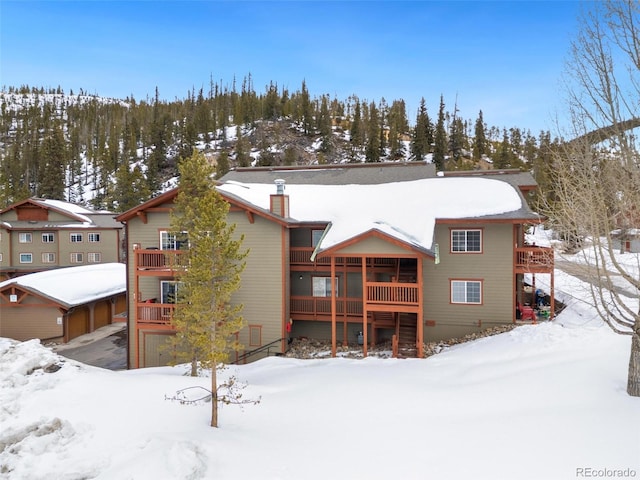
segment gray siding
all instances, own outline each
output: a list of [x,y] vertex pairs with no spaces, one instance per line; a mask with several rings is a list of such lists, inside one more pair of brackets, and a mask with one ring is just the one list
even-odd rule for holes
[[[513,259],[513,226],[509,224],[495,224],[483,225],[483,250],[481,254],[469,253],[461,254],[450,253],[450,225],[436,225],[434,244],[439,244],[440,256],[440,264],[428,260],[424,262],[424,321],[435,321],[435,326],[426,326],[424,330],[425,341],[446,339],[485,329],[498,324],[511,323],[514,317],[513,304],[514,286]],[[450,279],[482,280],[482,305],[469,305],[451,304],[450,299]],[[456,229],[476,229],[478,225],[455,225]]]

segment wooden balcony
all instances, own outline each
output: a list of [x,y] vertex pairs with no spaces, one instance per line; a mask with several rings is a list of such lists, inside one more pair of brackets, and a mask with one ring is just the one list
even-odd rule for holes
[[554,252],[552,248],[535,246],[519,247],[515,249],[515,269],[516,273],[549,273],[553,272],[554,266]]
[[368,282],[365,284],[367,295],[367,303],[373,308],[377,310],[415,312],[419,306],[419,292],[418,285],[413,283],[389,282]]
[[[367,308],[374,311],[405,312],[417,312],[420,307],[418,288],[417,284],[390,282],[367,282],[366,286],[367,298]],[[290,302],[291,313],[303,319],[329,320],[331,316],[331,297],[296,296],[292,296]],[[363,298],[347,297],[336,297],[336,315],[341,318],[353,319],[361,321],[363,313]]]
[[[296,314],[300,319],[331,320],[331,297],[296,296],[292,296],[290,300],[290,306],[291,314]],[[363,311],[361,298],[338,297],[336,300],[336,314],[342,318],[352,318],[355,320],[361,320]]]
[[146,249],[136,249],[134,253],[135,268],[139,275],[166,275],[186,268],[187,256],[185,250],[168,250]]
[[138,303],[136,306],[136,322],[140,325],[170,325],[172,316],[175,308],[175,304],[147,303]]
[[[319,256],[315,258],[315,262],[311,262],[311,256],[314,250],[314,247],[290,247],[290,264],[294,266],[307,266],[316,265],[329,266],[331,262],[331,257],[325,256]],[[341,266],[356,267],[363,265],[361,257],[336,257],[336,264]],[[373,266],[380,267],[384,267],[395,266],[397,260],[393,258],[373,258]]]

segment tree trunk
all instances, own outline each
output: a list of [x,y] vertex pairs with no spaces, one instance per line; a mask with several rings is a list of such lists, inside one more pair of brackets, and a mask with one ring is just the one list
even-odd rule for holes
[[[218,408],[217,385],[217,368],[214,362],[211,369],[211,387],[212,397],[211,401],[212,405],[211,424],[212,427],[218,427]],[[640,359],[640,356],[637,358]]]
[[640,314],[636,318],[633,330],[630,356],[628,374],[628,378],[627,393],[631,396],[640,397]]

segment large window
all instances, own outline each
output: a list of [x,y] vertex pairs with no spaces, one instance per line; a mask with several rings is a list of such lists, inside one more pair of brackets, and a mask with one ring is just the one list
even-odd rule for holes
[[101,261],[101,253],[99,252],[91,252],[87,254],[89,263],[100,263]]
[[161,303],[166,304],[173,304],[177,303],[177,297],[179,289],[180,282],[176,281],[161,281]]
[[[331,297],[331,277],[316,277],[312,277],[313,297]],[[336,278],[336,288],[339,293],[338,282],[338,278]]]
[[83,263],[83,253],[74,252],[70,254],[70,262],[73,263]]
[[482,304],[482,282],[478,280],[451,280],[451,303],[472,304]]
[[32,234],[29,232],[22,232],[20,233],[19,234],[19,243],[31,243],[32,241]]
[[32,253],[21,253],[19,257],[20,264],[21,263],[29,263],[29,264],[33,262],[33,257]]
[[42,263],[55,263],[55,253],[51,252],[44,252],[46,253],[42,253]]
[[160,231],[160,244],[162,250],[183,250],[188,249],[188,238],[186,232],[182,232],[177,234],[165,231]]
[[83,241],[83,237],[82,233],[71,233],[70,236],[70,242],[73,243],[79,243]]
[[482,232],[479,228],[475,230],[451,230],[451,252],[467,252],[478,253],[482,251]]
[[55,236],[53,232],[46,232],[42,233],[42,242],[45,243],[54,243],[55,241]]
[[91,243],[95,243],[100,242],[100,233],[88,233],[88,241]]

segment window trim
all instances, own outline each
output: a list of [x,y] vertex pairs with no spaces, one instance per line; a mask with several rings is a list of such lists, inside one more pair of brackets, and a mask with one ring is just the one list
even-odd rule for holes
[[[83,236],[82,232],[71,232],[69,237],[70,243],[83,243]],[[74,240],[74,238],[77,238],[77,240]]]
[[[311,295],[315,298],[329,298],[332,296],[331,289],[332,282],[331,281],[332,277],[325,275],[311,275]],[[324,279],[324,295],[316,295],[316,279]],[[339,286],[339,277],[337,276],[335,277],[336,283],[336,297],[339,296],[340,289]],[[318,285],[318,290],[319,292],[320,285]]]
[[[80,264],[84,263],[84,261],[83,252],[71,252],[70,255],[70,263],[75,264]],[[74,261],[74,257],[75,255],[75,259]]]
[[[41,235],[41,239],[42,243],[48,244],[55,243],[55,233],[53,232],[42,232]],[[52,240],[45,240],[45,238],[49,238]]]
[[[100,232],[88,232],[87,237],[88,235],[88,242],[91,243],[98,243],[101,241],[100,238]],[[97,238],[97,239],[94,238],[98,237]]]
[[[188,249],[189,243],[187,232],[182,232],[185,236],[185,240],[183,241],[178,240],[176,234],[168,230],[159,230],[159,246],[160,250],[184,250]],[[171,244],[167,241],[173,236],[173,241]],[[163,241],[163,237],[166,237],[167,242]],[[169,248],[170,245],[173,245],[173,247]]]
[[[484,283],[484,279],[449,279],[450,287],[449,289],[450,293],[450,303],[454,305],[463,305],[478,306],[483,305]],[[469,301],[469,292],[466,286],[471,283],[478,284],[479,288],[479,302]],[[465,301],[454,301],[454,284],[459,284],[464,283]]]
[[[32,243],[33,239],[33,236],[31,232],[19,232],[18,237],[18,242],[22,244]],[[28,239],[28,240],[25,239],[29,238]],[[24,238],[25,240],[22,239]]]
[[101,257],[101,252],[88,252],[87,255],[87,263],[100,263],[102,262]]
[[[41,260],[43,264],[51,264],[56,263],[56,256],[55,252],[42,252],[41,255]],[[45,256],[49,256],[51,259],[50,261],[45,259]]]
[[[484,228],[450,228],[449,240],[450,252],[452,254],[482,254],[484,245]],[[467,236],[468,232],[479,232],[479,250],[469,250],[469,244]],[[464,250],[454,250],[454,232],[465,232],[464,246]]]
[[[33,254],[28,252],[23,252],[19,254],[19,263],[24,264],[32,264],[33,262]],[[29,256],[29,261],[25,261],[23,260],[23,256]]]
[[174,292],[178,291],[179,287],[182,282],[175,280],[160,280],[160,303],[165,304],[169,304],[173,305],[177,304],[177,298],[174,298],[174,301],[164,301],[167,300],[164,296],[165,292],[164,291],[163,285],[174,285]]

